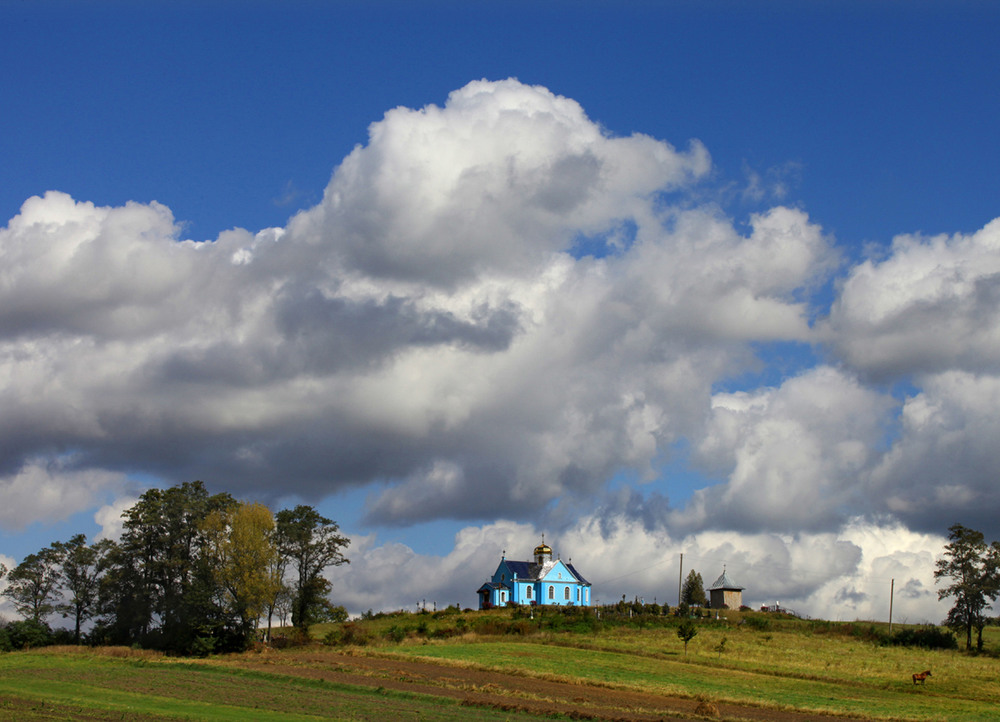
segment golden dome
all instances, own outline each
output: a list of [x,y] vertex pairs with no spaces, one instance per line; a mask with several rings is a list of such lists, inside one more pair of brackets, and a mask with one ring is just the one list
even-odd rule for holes
[[552,556],[552,549],[547,545],[543,543],[538,546],[534,548],[534,556],[545,555]]

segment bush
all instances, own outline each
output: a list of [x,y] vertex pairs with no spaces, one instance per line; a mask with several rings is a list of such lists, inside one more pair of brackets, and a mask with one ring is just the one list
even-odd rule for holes
[[958,648],[958,644],[953,632],[931,625],[915,628],[905,628],[894,634],[891,639],[891,644],[897,646],[918,647],[928,649],[942,649],[949,650]]
[[488,617],[477,620],[475,624],[474,630],[477,634],[485,636],[494,636],[503,635],[507,633],[509,629],[509,625],[502,619],[492,617]]
[[387,630],[386,635],[390,640],[396,643],[399,643],[403,641],[407,635],[407,631],[405,628],[398,625],[393,625]]
[[0,648],[5,648],[9,651],[36,648],[52,644],[52,632],[46,624],[32,620],[19,620],[7,624],[3,630],[2,639],[0,639]]
[[342,646],[353,645],[362,646],[369,643],[370,637],[366,631],[359,625],[355,623],[346,623],[338,628],[335,628],[329,631],[323,640],[323,644],[329,646]]
[[188,653],[189,655],[199,657],[206,657],[212,653],[215,649],[216,643],[216,638],[209,636],[197,636],[191,641]]
[[756,631],[768,631],[771,627],[771,620],[762,616],[756,616],[748,615],[743,618],[743,622],[747,627]]
[[305,631],[294,627],[288,634],[282,634],[274,635],[271,640],[271,646],[276,649],[282,649],[310,644],[312,640]]

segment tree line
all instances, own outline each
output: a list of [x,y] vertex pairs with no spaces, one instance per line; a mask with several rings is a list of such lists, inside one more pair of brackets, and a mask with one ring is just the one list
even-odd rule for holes
[[149,489],[123,515],[123,531],[118,541],[106,539],[89,545],[83,533],[26,556],[10,573],[0,564],[0,578],[7,574],[8,586],[3,592],[28,623],[47,628],[47,618],[57,613],[73,621],[72,640],[97,644],[136,645],[185,655],[245,649],[265,622],[268,639],[274,619],[290,619],[295,629],[304,631],[314,622],[345,618],[347,613],[329,602],[330,583],[322,574],[327,568],[349,563],[342,553],[350,540],[339,533],[339,525],[305,504],[273,514],[265,505],[238,501],[228,493],[210,495],[202,482],[196,480],[166,489]]

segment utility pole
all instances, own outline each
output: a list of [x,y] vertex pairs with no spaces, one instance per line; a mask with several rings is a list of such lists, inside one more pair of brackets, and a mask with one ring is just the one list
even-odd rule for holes
[[680,566],[679,573],[678,596],[678,606],[682,605],[681,604],[681,600],[683,581],[683,553],[680,553]]
[[892,636],[893,621],[892,623],[893,608],[894,586],[894,578],[891,580],[890,595],[889,625],[889,635]]

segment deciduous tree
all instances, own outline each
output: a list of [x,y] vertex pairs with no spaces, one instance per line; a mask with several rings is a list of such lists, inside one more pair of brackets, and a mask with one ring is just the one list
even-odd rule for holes
[[84,534],[77,534],[66,542],[56,542],[52,546],[58,555],[61,571],[59,588],[65,595],[62,602],[56,605],[56,610],[62,613],[63,617],[72,617],[74,621],[74,639],[79,645],[82,624],[96,614],[100,577],[102,556],[110,550],[112,542],[105,540],[89,546]]
[[110,558],[113,566],[107,576],[104,628],[114,642],[137,643],[182,652],[205,648],[204,640],[224,635],[229,621],[224,612],[210,555],[206,554],[207,541],[203,526],[204,519],[214,511],[230,509],[237,503],[229,493],[210,495],[202,482],[196,480],[163,490],[150,488],[123,516],[123,533],[117,548]]
[[53,547],[48,547],[35,554],[30,554],[8,574],[8,585],[2,594],[11,599],[17,611],[27,619],[42,623],[55,609],[54,603],[57,597],[60,578],[60,561],[58,552]]
[[276,516],[279,552],[288,559],[295,576],[293,587],[292,622],[294,626],[305,630],[311,624],[330,590],[330,585],[323,575],[325,568],[348,563],[341,550],[349,543],[349,539],[339,534],[339,526],[331,520],[320,515],[313,507],[300,505],[293,509],[279,511]]
[[271,511],[264,505],[257,503],[242,503],[228,510],[217,510],[208,515],[204,524],[214,559],[215,570],[231,611],[240,621],[240,630],[244,640],[248,639],[271,601],[275,598],[281,585],[276,563],[278,552],[275,542],[275,522]]
[[949,530],[949,542],[945,547],[945,556],[936,562],[935,579],[951,581],[949,585],[937,593],[940,600],[951,596],[956,601],[946,618],[946,624],[956,632],[965,632],[967,650],[971,650],[973,628],[977,631],[977,648],[981,650],[983,645],[982,631],[986,621],[985,611],[1000,594],[1000,546],[997,542],[987,545],[983,534],[955,523]]

